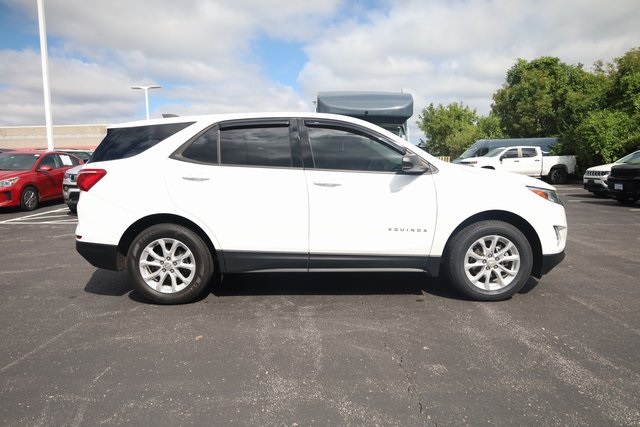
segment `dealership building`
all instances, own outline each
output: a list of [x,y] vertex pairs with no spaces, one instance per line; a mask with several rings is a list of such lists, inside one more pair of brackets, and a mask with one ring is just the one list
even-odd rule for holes
[[[53,134],[54,148],[95,148],[100,142],[106,134],[107,125],[95,124],[93,125],[62,125],[53,127]],[[0,148],[23,149],[44,149],[48,148],[46,126],[10,126],[8,127],[0,127]]]

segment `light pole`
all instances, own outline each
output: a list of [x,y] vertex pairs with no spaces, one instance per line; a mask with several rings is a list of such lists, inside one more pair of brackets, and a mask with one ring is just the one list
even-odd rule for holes
[[149,114],[149,100],[148,93],[149,89],[158,89],[162,87],[158,85],[148,85],[146,86],[131,86],[131,89],[140,89],[144,91],[145,97],[146,114],[146,118],[148,121],[150,117]]
[[37,4],[38,8],[39,28],[41,55],[44,101],[45,113],[47,145],[49,151],[54,149],[53,129],[51,107],[51,102],[49,78],[48,55],[45,16],[45,12],[43,0],[38,0]]

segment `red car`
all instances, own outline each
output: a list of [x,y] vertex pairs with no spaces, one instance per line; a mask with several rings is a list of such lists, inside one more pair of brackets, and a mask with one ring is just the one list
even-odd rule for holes
[[80,159],[68,153],[54,151],[46,152],[33,150],[35,151],[15,151],[0,153],[0,207],[19,207],[24,210],[33,210],[37,208],[40,202],[56,199],[62,199],[62,183],[64,172],[71,167],[83,163]]

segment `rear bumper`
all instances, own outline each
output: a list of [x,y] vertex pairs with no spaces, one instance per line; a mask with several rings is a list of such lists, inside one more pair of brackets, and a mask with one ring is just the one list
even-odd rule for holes
[[93,243],[89,243],[76,240],[76,249],[78,253],[94,267],[117,271],[125,269],[125,256],[119,252],[117,246]]

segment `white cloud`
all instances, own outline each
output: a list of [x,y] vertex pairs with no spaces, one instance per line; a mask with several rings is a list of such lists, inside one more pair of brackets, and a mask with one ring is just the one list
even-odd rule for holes
[[[284,0],[185,1],[157,0],[134,2],[128,0],[69,0],[46,2],[54,123],[61,124],[125,121],[140,117],[142,93],[128,89],[131,84],[162,83],[164,89],[153,92],[152,112],[156,116],[165,111],[180,114],[259,110],[309,110],[318,90],[401,90],[414,94],[416,114],[412,120],[413,134],[418,135],[414,123],[420,110],[430,103],[463,102],[484,115],[489,111],[492,93],[503,84],[506,72],[518,57],[529,59],[544,55],[558,56],[563,62],[590,65],[598,58],[607,62],[639,44],[640,31],[637,0],[618,0],[604,4],[601,0],[536,1],[488,0],[380,0],[372,10],[370,1],[329,0],[316,2]],[[40,124],[44,121],[39,53],[29,50],[7,50],[0,51],[0,125]],[[256,40],[263,36],[303,45],[308,59],[300,71],[297,82],[271,82],[254,52]],[[37,41],[37,15],[34,2],[4,0],[11,7],[25,12],[33,23],[32,32]]]

